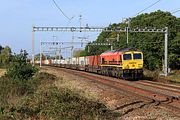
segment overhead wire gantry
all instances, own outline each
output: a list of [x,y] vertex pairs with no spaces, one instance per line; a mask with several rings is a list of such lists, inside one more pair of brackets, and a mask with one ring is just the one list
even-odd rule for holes
[[165,47],[164,58],[164,75],[167,76],[168,72],[168,27],[163,28],[159,29],[153,28],[136,28],[132,29],[131,27],[131,29],[128,27],[124,28],[116,27],[118,28],[102,27],[88,27],[90,26],[82,27],[43,27],[33,26],[32,29],[32,63],[34,66],[34,44],[35,36],[35,32],[118,32],[116,33],[124,32],[129,33],[127,32],[133,33],[131,32],[142,33],[148,33],[146,32],[153,33],[164,33],[165,37],[165,45],[164,49]]

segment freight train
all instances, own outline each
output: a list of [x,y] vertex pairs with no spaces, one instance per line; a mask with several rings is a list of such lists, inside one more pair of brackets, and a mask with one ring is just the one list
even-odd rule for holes
[[[120,49],[111,51],[107,51],[99,55],[88,56],[80,57],[76,57],[64,59],[56,60],[46,60],[42,61],[42,64],[45,65],[49,65],[67,68],[76,70],[80,70],[84,71],[91,72],[103,75],[109,76],[126,79],[141,79],[143,76],[143,52],[135,48],[126,48],[124,49]],[[36,63],[39,63],[39,61],[36,61]]]

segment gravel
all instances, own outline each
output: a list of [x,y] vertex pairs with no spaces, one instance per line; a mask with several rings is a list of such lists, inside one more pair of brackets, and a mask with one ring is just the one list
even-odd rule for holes
[[59,79],[55,84],[57,87],[63,87],[71,89],[75,91],[78,91],[78,93],[90,99],[96,100],[101,102],[105,104],[107,107],[113,111],[120,112],[121,116],[119,119],[124,120],[180,120],[180,117],[179,117],[166,108],[158,105],[152,101],[143,100],[142,98],[138,98],[134,96],[128,94],[122,91],[123,92],[118,92],[115,90],[106,86],[97,83],[78,76],[69,74],[66,72],[61,71],[60,69],[56,68],[43,67],[42,71],[45,71],[52,74],[56,75]]

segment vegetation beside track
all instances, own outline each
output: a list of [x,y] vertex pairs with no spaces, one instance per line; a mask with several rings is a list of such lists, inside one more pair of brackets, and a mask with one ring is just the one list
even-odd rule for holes
[[0,90],[4,92],[0,93],[1,98],[0,107],[0,119],[41,119],[84,119],[116,119],[116,117],[120,115],[119,114],[111,112],[112,111],[108,110],[106,106],[101,103],[95,101],[89,100],[84,97],[81,96],[77,93],[65,88],[59,89],[53,85],[53,84],[56,79],[56,77],[50,74],[46,73],[41,73],[41,72],[37,74],[32,78],[25,82],[21,81],[14,81],[13,79],[6,77],[1,77],[0,80]]
[[33,67],[25,62],[26,56],[24,52],[19,53],[21,54],[16,55],[12,63],[7,70],[7,72],[4,76],[0,77],[0,120],[29,119],[104,119],[115,119],[121,114],[115,113],[111,111],[103,104],[96,101],[90,100],[78,94],[78,93],[65,88],[59,88],[55,87],[54,82],[58,79],[54,75],[47,73],[43,72],[39,72],[37,68]]
[[166,77],[162,77],[160,78],[166,79],[166,80],[171,82],[174,83],[179,83],[180,85],[180,70],[174,70]]
[[31,118],[33,117],[37,119],[64,119],[115,119],[116,115],[106,108],[106,106],[100,103],[94,101],[88,100],[74,92],[67,89],[59,89],[56,87],[50,87],[48,88],[39,90],[39,91],[32,96],[26,97],[23,101],[18,107],[18,113],[19,117],[26,118]]
[[145,69],[144,72],[144,79],[147,80],[156,81],[163,82],[172,83],[176,83],[180,84],[180,70],[175,70],[171,71],[167,77],[165,77],[159,74],[162,74],[162,71],[158,70],[154,71],[152,71]]

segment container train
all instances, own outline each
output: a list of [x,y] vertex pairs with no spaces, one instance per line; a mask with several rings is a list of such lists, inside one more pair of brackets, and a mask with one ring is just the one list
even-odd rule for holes
[[[126,79],[141,79],[143,76],[143,52],[135,48],[127,48],[123,49],[120,49],[111,51],[107,51],[99,55],[88,56],[80,57],[76,57],[64,59],[56,60],[44,60],[42,61],[42,65],[49,65],[67,68],[77,70],[83,70],[81,71],[91,72],[103,75],[109,76]],[[36,63],[39,63],[39,61],[36,61]]]

